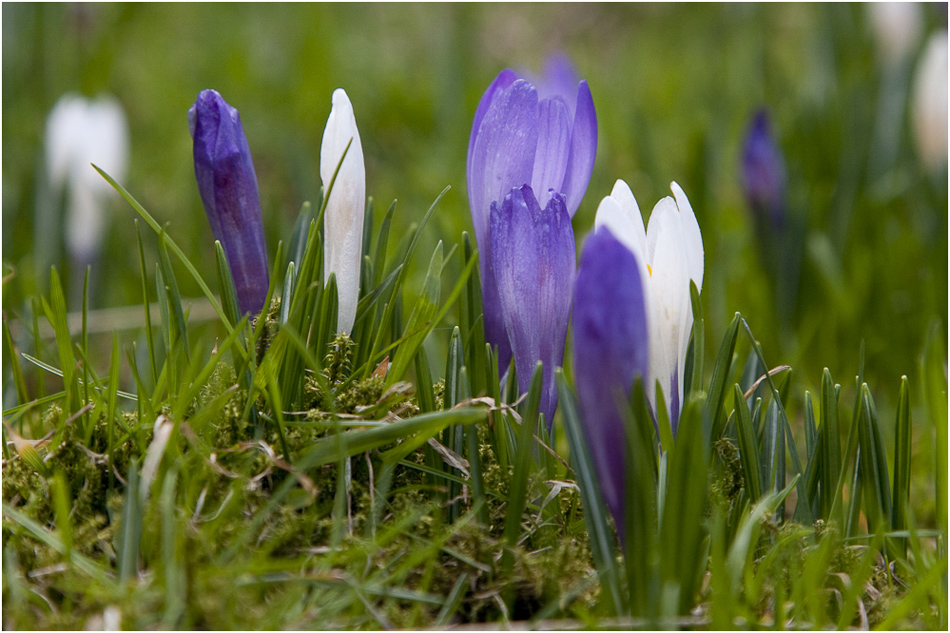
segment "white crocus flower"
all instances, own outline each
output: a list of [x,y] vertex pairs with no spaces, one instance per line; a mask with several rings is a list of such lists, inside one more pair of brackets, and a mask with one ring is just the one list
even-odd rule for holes
[[936,170],[946,166],[948,153],[948,34],[945,29],[932,35],[926,44],[917,68],[914,87],[912,106],[914,130],[917,146],[923,162],[929,169]]
[[904,58],[913,53],[923,28],[923,6],[914,2],[876,2],[867,5],[870,24],[874,33],[881,56],[885,64],[893,66],[902,62]]
[[683,401],[684,364],[693,321],[690,296],[690,279],[701,291],[704,271],[704,253],[701,231],[687,197],[677,183],[670,183],[675,198],[667,197],[660,200],[653,209],[646,231],[639,207],[628,185],[619,179],[610,194],[601,201],[596,214],[595,227],[606,226],[635,256],[641,269],[641,278],[646,280],[644,287],[650,342],[650,374],[646,377],[647,397],[655,408],[655,382],[659,381],[675,431]]
[[76,94],[65,94],[55,105],[47,119],[45,146],[47,171],[51,189],[58,195],[65,186],[67,193],[66,241],[67,248],[73,260],[83,265],[96,259],[100,250],[106,224],[105,207],[109,196],[117,195],[113,189],[90,164],[94,163],[119,182],[125,179],[129,150],[128,129],[122,107],[114,97],[103,94],[94,100],[88,100]]
[[337,332],[350,333],[355,320],[359,291],[362,241],[365,206],[365,168],[360,138],[351,102],[343,89],[336,89],[332,97],[332,107],[323,136],[320,161],[320,172],[325,193],[328,189],[345,150],[345,156],[327,202],[325,216],[324,270],[325,281],[335,272],[339,301]]

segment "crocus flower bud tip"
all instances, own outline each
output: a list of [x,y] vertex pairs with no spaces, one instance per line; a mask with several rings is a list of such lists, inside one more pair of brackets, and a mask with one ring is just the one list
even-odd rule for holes
[[229,105],[217,91],[208,89],[202,91],[188,113],[189,127],[194,142],[193,149],[195,172],[199,190],[215,239],[221,242],[229,263],[241,313],[257,314],[263,309],[269,284],[267,257],[263,231],[258,185],[249,147],[237,110]]

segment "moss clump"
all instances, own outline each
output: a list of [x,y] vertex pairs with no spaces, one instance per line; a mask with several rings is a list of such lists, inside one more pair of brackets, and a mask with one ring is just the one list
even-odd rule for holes
[[712,476],[710,482],[710,495],[711,507],[721,507],[727,512],[731,512],[734,504],[745,484],[740,456],[738,447],[727,439],[719,439],[714,444],[715,457]]

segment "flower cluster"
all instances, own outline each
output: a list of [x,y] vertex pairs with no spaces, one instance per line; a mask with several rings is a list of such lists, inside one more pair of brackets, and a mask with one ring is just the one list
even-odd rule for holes
[[[201,91],[188,114],[190,130],[194,141],[194,165],[199,190],[215,239],[221,242],[228,260],[241,313],[259,314],[263,308],[269,286],[266,244],[264,240],[260,197],[251,154],[238,111],[227,103],[216,90]],[[365,206],[365,170],[361,145],[352,106],[344,90],[338,89],[333,93],[331,110],[325,130],[321,150],[321,176],[326,194],[326,237],[324,270],[326,278],[335,273],[339,297],[338,332],[349,332],[355,320],[360,278],[361,244]]]
[[[579,207],[592,173],[597,141],[597,125],[592,96],[586,81],[578,81],[567,59],[553,58],[537,86],[507,68],[498,75],[483,96],[476,111],[468,150],[467,173],[469,201],[479,251],[486,340],[498,349],[499,365],[505,371],[514,350],[519,386],[524,391],[531,380],[531,370],[539,359],[544,363],[545,395],[542,410],[550,427],[557,399],[553,387],[554,366],[561,364],[570,310],[569,290],[574,271],[574,242],[570,220]],[[517,250],[518,254],[498,253],[500,243]]]
[[575,280],[575,245],[571,222],[590,181],[596,149],[597,122],[587,82],[578,82],[565,58],[554,58],[542,79],[533,84],[505,69],[488,88],[476,111],[468,154],[469,201],[479,249],[486,339],[497,348],[501,366],[506,368],[512,353],[521,391],[526,391],[536,362],[543,362],[544,376],[540,408],[550,428],[557,401],[553,386],[554,368],[562,363],[567,329],[573,306],[575,379],[586,434],[607,504],[622,528],[625,437],[622,407],[637,376],[642,377],[655,412],[657,404],[655,385],[662,391],[674,435],[684,398],[684,364],[693,323],[690,283],[702,290],[704,255],[701,231],[687,197],[676,183],[671,184],[674,196],[657,202],[646,229],[637,203],[627,184],[620,179],[598,207],[594,233],[588,238]]
[[[563,362],[566,334],[573,308],[575,377],[585,430],[608,506],[622,527],[625,438],[623,405],[637,376],[642,378],[655,413],[657,388],[662,392],[668,415],[674,435],[684,398],[684,365],[693,319],[689,285],[702,289],[704,262],[702,235],[684,190],[672,182],[673,195],[657,202],[646,228],[634,195],[622,179],[601,202],[578,269],[572,221],[591,179],[597,144],[597,120],[588,83],[578,80],[566,58],[555,57],[541,78],[531,82],[506,69],[491,83],[476,111],[468,152],[468,194],[479,251],[486,339],[496,348],[503,370],[513,358],[521,392],[527,391],[536,363],[544,364],[540,411],[551,431],[557,402],[553,370]],[[241,312],[260,313],[268,289],[267,258],[262,229],[261,206],[251,155],[238,114],[216,91],[204,90],[189,113],[198,185],[215,237],[221,241],[232,270]],[[338,332],[351,331],[358,301],[365,197],[365,166],[352,105],[343,90],[336,90],[321,149],[321,176],[326,194],[324,279],[336,275],[339,300]]]

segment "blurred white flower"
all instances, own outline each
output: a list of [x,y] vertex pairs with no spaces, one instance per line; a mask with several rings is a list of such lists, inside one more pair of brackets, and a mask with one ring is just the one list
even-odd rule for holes
[[332,96],[332,107],[325,129],[321,147],[320,170],[324,191],[328,189],[342,157],[346,154],[327,201],[325,216],[324,273],[326,281],[331,273],[335,273],[339,300],[337,331],[349,333],[354,325],[359,294],[363,225],[365,210],[365,169],[362,147],[351,102],[343,89],[336,89]]
[[683,400],[685,358],[693,321],[690,294],[690,280],[701,292],[704,273],[704,251],[701,231],[688,199],[677,183],[670,183],[675,198],[665,197],[654,206],[646,231],[637,202],[628,185],[619,179],[610,194],[601,201],[595,217],[595,227],[606,226],[616,238],[634,254],[640,268],[640,277],[645,280],[644,289],[648,328],[650,334],[649,371],[645,385],[648,399],[655,408],[655,382],[659,380],[675,432]]
[[899,64],[904,58],[913,53],[921,34],[923,26],[923,14],[921,4],[912,2],[875,2],[867,5],[871,25],[875,35],[880,53],[885,64],[893,66]]
[[114,195],[114,190],[90,164],[94,163],[120,183],[126,175],[129,150],[128,128],[122,107],[116,99],[109,95],[101,95],[93,101],[69,92],[57,102],[47,118],[45,145],[46,164],[50,187],[57,196],[65,188],[67,193],[66,244],[71,258],[84,264],[94,260],[100,250],[105,228],[104,208],[109,195]]
[[948,32],[944,30],[932,35],[925,46],[917,67],[912,98],[913,127],[917,146],[922,161],[931,170],[946,166],[948,154]]

